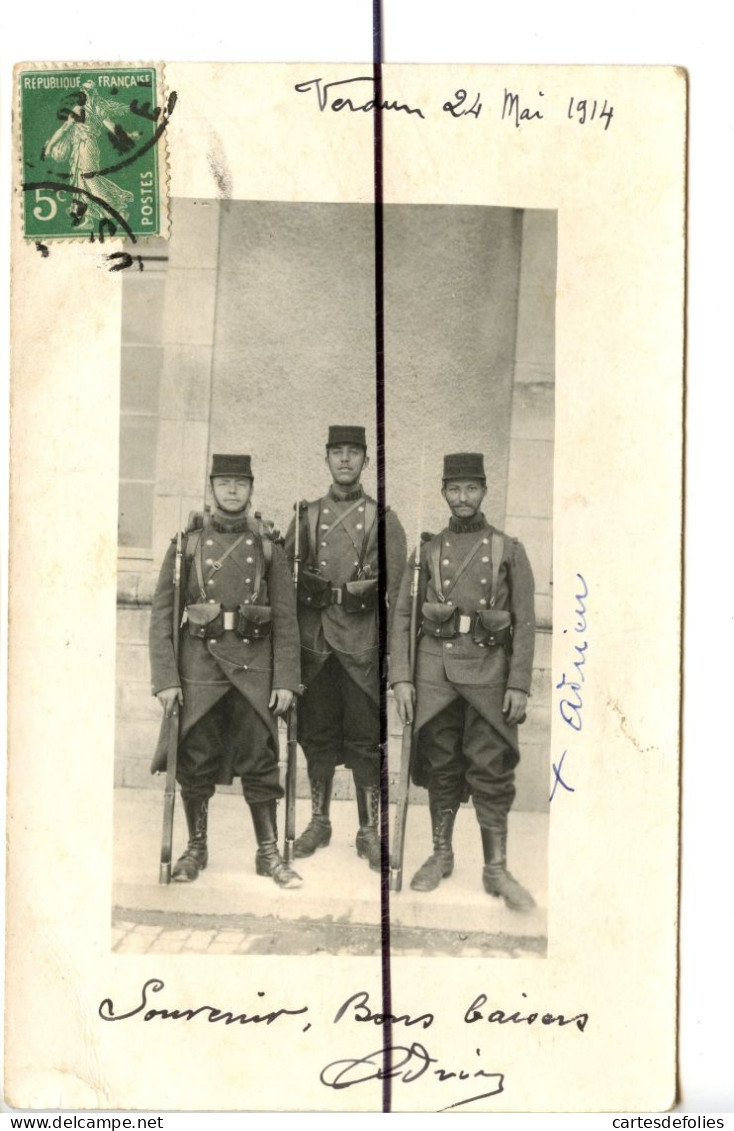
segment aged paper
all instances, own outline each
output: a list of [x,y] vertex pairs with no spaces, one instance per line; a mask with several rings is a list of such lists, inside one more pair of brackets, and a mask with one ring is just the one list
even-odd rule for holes
[[[383,144],[386,307],[387,493],[413,541],[419,495],[429,529],[440,523],[440,459],[449,445],[495,451],[493,505],[529,547],[548,633],[546,747],[525,787],[545,821],[533,878],[538,906],[533,930],[489,907],[473,861],[460,929],[494,934],[493,948],[421,944],[419,932],[448,926],[399,895],[392,898],[392,1111],[664,1109],[675,1099],[680,510],[685,77],[668,68],[384,68]],[[131,840],[120,805],[159,823],[158,796],[143,788],[131,760],[113,792],[115,754],[116,608],[146,603],[121,583],[139,546],[115,534],[116,502],[141,479],[125,469],[127,416],[146,415],[121,397],[136,272],[147,281],[170,244],[93,239],[24,240],[20,168],[14,194],[13,299],[11,725],[7,1098],[18,1107],[379,1111],[384,1105],[381,949],[305,953],[294,943],[269,954],[113,951],[110,908],[146,868],[154,875],[145,910],[210,913],[251,859],[248,841],[217,888],[155,888],[156,859],[147,862],[147,824]],[[171,267],[188,221],[201,252],[179,265],[168,306],[198,304],[213,319],[263,323],[268,313],[244,278],[267,258],[272,238],[292,248],[306,212],[326,241],[364,229],[352,275],[342,267],[334,294],[327,257],[298,260],[305,297],[273,315],[270,354],[207,355],[204,340],[181,335],[179,367],[161,387],[180,402],[202,389],[189,378],[211,367],[207,411],[160,413],[157,462],[191,456],[186,503],[196,506],[213,423],[230,448],[261,436],[262,494],[284,521],[293,490],[278,474],[303,446],[303,492],[318,492],[323,427],[346,413],[368,420],[374,406],[370,352],[374,179],[370,68],[166,64],[167,129]],[[486,419],[473,343],[493,336],[496,359],[509,320],[514,388],[488,410],[509,420],[520,404],[528,431],[504,434],[502,453]],[[411,351],[411,323],[423,327],[442,275],[431,249],[446,227],[471,285],[445,296],[436,335]],[[323,292],[355,337],[301,345],[288,328],[323,316]],[[514,277],[506,261],[519,232],[523,247],[555,254],[554,307],[549,322],[542,264],[522,259]],[[149,558],[156,565],[177,521],[173,492],[158,491]],[[377,888],[351,872],[355,925],[380,931]],[[500,288],[492,324],[476,329],[473,283]],[[521,473],[540,452],[553,462],[545,500]],[[416,804],[405,852],[419,864],[427,842]],[[550,369],[556,378],[551,416],[537,406]],[[312,885],[338,885],[324,852]],[[400,364],[391,368],[389,311],[402,310],[393,337]],[[206,227],[212,217],[228,246],[214,253]],[[259,379],[281,349],[280,381]],[[478,216],[491,233],[485,248],[472,239]],[[262,917],[281,913],[273,897],[257,906]],[[309,888],[306,869],[301,923],[308,928]],[[414,945],[400,944],[398,928],[415,930]],[[195,1011],[188,1020],[147,1011]],[[168,315],[151,304],[148,325]]]

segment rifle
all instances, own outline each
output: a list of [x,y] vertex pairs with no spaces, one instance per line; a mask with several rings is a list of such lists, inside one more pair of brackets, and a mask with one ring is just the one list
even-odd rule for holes
[[[292,863],[294,856],[294,846],[296,826],[297,745],[297,729],[298,701],[295,694],[288,714],[287,725],[287,757],[285,794],[286,800],[284,846],[284,859],[286,863]],[[300,543],[301,503],[296,501],[295,508],[294,553],[293,578],[295,595],[297,602],[300,565]]]
[[[170,884],[171,876],[172,844],[176,777],[180,724],[180,711],[177,703],[168,721],[168,738],[162,836],[160,857],[159,884]],[[181,593],[181,568],[183,552],[183,537],[179,522],[174,563],[173,580],[172,639],[175,664],[178,669]]]
[[[405,836],[409,797],[410,769],[414,743],[414,726],[412,722],[404,725],[402,734],[401,759],[394,827],[393,846],[390,863],[390,891],[401,892]],[[415,687],[415,679],[417,644],[418,601],[421,569],[421,542],[419,537],[416,549],[410,592],[411,603],[409,633],[409,661],[411,682]]]

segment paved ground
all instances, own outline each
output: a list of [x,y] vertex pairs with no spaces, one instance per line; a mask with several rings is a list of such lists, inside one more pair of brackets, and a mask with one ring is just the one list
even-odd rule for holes
[[[115,873],[112,947],[119,953],[304,954],[322,953],[376,955],[381,951],[380,880],[355,853],[356,816],[353,802],[332,803],[332,845],[296,865],[305,882],[299,891],[282,891],[269,879],[254,875],[254,841],[247,810],[241,797],[219,794],[212,802],[210,820],[210,865],[194,884],[157,884],[162,798],[156,790],[117,789],[115,799]],[[409,815],[403,890],[390,897],[390,950],[403,955],[544,956],[546,951],[546,887],[547,819],[545,814],[512,813],[510,824],[510,868],[533,894],[539,907],[531,914],[519,915],[484,893],[481,886],[481,848],[474,813],[468,806],[458,815],[454,840],[457,865],[453,876],[432,893],[411,892],[409,878],[430,851],[430,824],[427,806],[412,806]],[[175,855],[185,846],[185,829],[179,799],[174,839]],[[299,818],[306,815],[306,803],[299,802]]]

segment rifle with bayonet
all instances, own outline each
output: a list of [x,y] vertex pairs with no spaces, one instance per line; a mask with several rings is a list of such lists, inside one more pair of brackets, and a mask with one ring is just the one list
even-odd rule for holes
[[[160,856],[159,883],[170,884],[171,876],[172,845],[176,779],[180,725],[180,711],[178,703],[174,703],[167,719],[168,730],[162,835]],[[181,586],[183,547],[183,537],[179,521],[179,529],[177,535],[173,574],[172,641],[175,665],[178,671],[180,638],[181,600]]]
[[[401,760],[397,795],[391,858],[390,863],[390,891],[400,892],[402,888],[402,876],[406,825],[409,799],[410,771],[414,742],[414,725],[412,720],[403,725],[401,748]],[[415,687],[416,654],[417,650],[418,603],[421,569],[421,545],[419,539],[412,568],[410,595],[409,652],[410,682]]]
[[[286,863],[292,863],[294,856],[294,846],[296,827],[297,744],[298,720],[298,691],[294,696],[287,718],[287,756],[285,790],[285,808],[284,859]],[[301,558],[300,542],[301,528],[301,503],[296,501],[295,509],[293,580],[296,603],[298,599],[298,589]]]
[[[390,877],[389,886],[391,891],[400,892],[402,888],[402,879],[405,835],[409,798],[410,772],[414,743],[414,718],[417,704],[414,694],[411,721],[404,724],[402,734],[400,771],[399,775],[392,849],[390,860]],[[419,487],[419,502],[416,528],[415,553],[412,568],[410,595],[409,654],[410,684],[415,689],[415,681],[418,635],[418,608],[421,573],[421,551],[423,540],[421,530],[423,514],[423,491],[425,475],[425,444],[421,456]]]

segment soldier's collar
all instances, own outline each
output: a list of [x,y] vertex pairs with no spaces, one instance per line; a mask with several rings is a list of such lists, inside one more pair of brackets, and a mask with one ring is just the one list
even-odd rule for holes
[[467,519],[458,518],[452,515],[449,521],[448,529],[454,533],[466,533],[479,531],[486,528],[488,524],[482,512],[480,512]]
[[328,495],[333,501],[350,502],[362,497],[365,494],[361,484],[349,492],[343,493],[336,493],[332,484],[329,489]]
[[252,529],[251,525],[248,521],[246,515],[239,514],[232,516],[226,515],[218,511],[212,513],[209,521],[213,530],[220,533],[243,533]]

